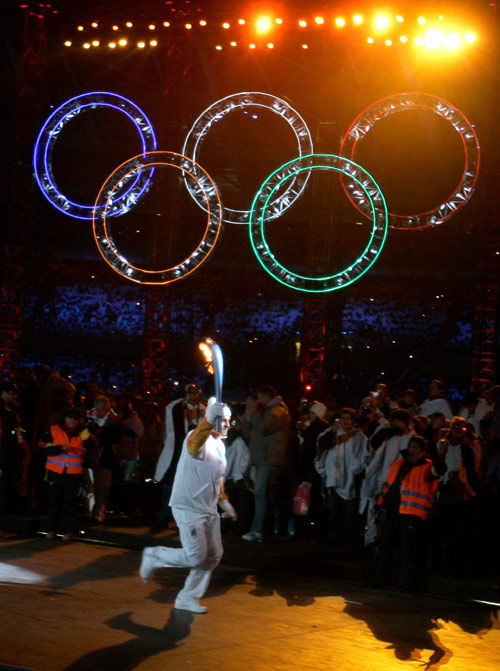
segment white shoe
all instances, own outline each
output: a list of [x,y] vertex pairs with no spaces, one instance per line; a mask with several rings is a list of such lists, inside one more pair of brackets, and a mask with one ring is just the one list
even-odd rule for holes
[[253,532],[251,531],[241,536],[241,538],[246,541],[253,542],[257,542],[261,543],[263,542],[263,538],[262,534],[258,532]]
[[152,555],[153,548],[147,547],[143,549],[142,557],[139,572],[139,574],[144,583],[148,583],[151,576],[154,570],[154,561]]
[[175,608],[181,610],[186,610],[195,613],[202,614],[206,613],[208,609],[205,607],[200,605],[195,598],[177,598],[175,602]]

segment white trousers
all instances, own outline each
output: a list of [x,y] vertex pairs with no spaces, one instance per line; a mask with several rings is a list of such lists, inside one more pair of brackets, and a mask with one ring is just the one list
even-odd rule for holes
[[194,512],[173,508],[172,513],[178,526],[182,548],[173,548],[161,546],[154,547],[151,554],[155,568],[170,567],[186,567],[191,569],[183,587],[177,596],[177,600],[193,598],[199,599],[205,594],[213,571],[219,563],[223,553],[220,529],[220,518],[218,513],[203,515]]

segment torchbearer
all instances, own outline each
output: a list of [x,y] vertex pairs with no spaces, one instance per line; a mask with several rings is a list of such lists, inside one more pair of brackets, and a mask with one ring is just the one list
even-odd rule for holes
[[[223,553],[220,530],[220,520],[217,505],[222,509],[223,515],[235,520],[236,514],[223,490],[223,477],[226,465],[224,440],[229,429],[231,413],[230,407],[212,397],[208,403],[205,416],[200,423],[185,439],[174,480],[170,504],[174,518],[178,526],[182,548],[158,547],[146,547],[143,551],[140,572],[141,579],[147,583],[155,568],[170,567],[188,567],[190,571],[183,588],[176,597],[175,607],[197,613],[205,613],[207,609],[197,601],[205,594],[213,571],[219,563]],[[216,430],[216,421],[221,427]]]

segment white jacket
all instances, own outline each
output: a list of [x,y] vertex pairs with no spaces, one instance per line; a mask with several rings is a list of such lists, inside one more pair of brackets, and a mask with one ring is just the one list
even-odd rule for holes
[[[324,478],[326,487],[334,487],[337,494],[345,500],[352,500],[356,497],[355,484],[355,476],[363,471],[369,454],[366,436],[360,432],[355,432],[348,440],[323,451],[321,455],[316,457],[314,463],[317,472]],[[343,435],[339,433],[339,438]]]
[[205,442],[196,454],[190,454],[187,449],[188,435],[184,441],[181,455],[178,463],[169,504],[172,508],[182,509],[201,514],[212,514],[217,513],[217,505],[219,497],[221,479],[224,475],[226,467],[225,446],[223,440],[210,434]]

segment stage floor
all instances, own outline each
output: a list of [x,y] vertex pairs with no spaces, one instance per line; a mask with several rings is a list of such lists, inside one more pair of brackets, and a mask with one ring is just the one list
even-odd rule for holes
[[202,602],[210,610],[203,616],[173,609],[173,601],[187,572],[162,568],[147,585],[137,577],[141,551],[79,542],[68,544],[39,537],[22,540],[0,541],[0,669],[27,669],[31,671],[177,670],[188,669],[210,671],[277,671],[334,669],[338,671],[392,671],[424,667],[430,669],[499,671],[500,665],[500,628],[496,610],[486,605],[443,598],[406,595],[397,592],[370,590],[324,577],[309,578],[272,570],[253,573],[240,567],[220,566],[215,572],[208,592]]

